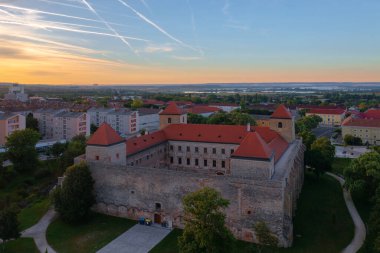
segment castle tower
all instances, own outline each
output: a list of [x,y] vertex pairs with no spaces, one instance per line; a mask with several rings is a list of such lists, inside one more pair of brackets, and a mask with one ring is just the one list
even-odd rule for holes
[[295,139],[295,123],[294,118],[288,108],[287,109],[284,105],[280,105],[273,113],[270,118],[269,121],[269,125],[272,130],[276,131],[281,134],[281,135],[286,141],[290,143],[294,141]]
[[109,164],[113,164],[126,165],[126,145],[125,141],[111,126],[104,122],[98,129],[90,138],[87,142],[86,151],[86,161],[91,162],[100,162]]
[[172,102],[159,114],[160,120],[160,129],[162,129],[171,124],[187,124],[187,113],[182,109],[177,106],[176,103]]

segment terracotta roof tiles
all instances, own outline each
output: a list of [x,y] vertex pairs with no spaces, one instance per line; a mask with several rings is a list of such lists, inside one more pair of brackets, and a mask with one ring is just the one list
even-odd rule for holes
[[283,105],[282,104],[278,106],[276,110],[275,110],[271,116],[271,118],[289,119],[292,119],[292,115],[290,111]]
[[125,141],[111,126],[104,122],[90,138],[87,142],[88,145],[94,145],[107,146]]

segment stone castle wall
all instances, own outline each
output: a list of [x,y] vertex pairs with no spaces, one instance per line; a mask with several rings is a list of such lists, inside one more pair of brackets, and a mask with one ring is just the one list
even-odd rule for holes
[[[95,181],[95,193],[97,197],[97,203],[94,209],[100,212],[117,216],[137,219],[142,216],[151,218],[154,222],[157,219],[171,223],[176,227],[183,227],[183,215],[182,198],[187,194],[207,186],[218,190],[222,196],[230,201],[230,205],[226,210],[226,224],[237,238],[246,241],[256,241],[253,229],[254,224],[259,221],[264,221],[273,233],[277,235],[281,246],[287,247],[291,245],[293,229],[292,220],[296,203],[303,181],[303,162],[294,158],[294,163],[290,165],[289,169],[285,176],[287,180],[256,180],[226,175],[217,175],[206,170],[204,171],[193,172],[182,170],[167,169],[149,166],[126,166],[112,165],[99,162],[89,162],[92,174]],[[295,156],[303,156],[303,149],[297,148],[298,152]],[[158,151],[165,146],[157,146]]]

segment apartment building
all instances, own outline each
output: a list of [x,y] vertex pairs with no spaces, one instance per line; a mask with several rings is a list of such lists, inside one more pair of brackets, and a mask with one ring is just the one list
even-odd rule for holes
[[131,111],[127,109],[117,109],[119,110],[114,110],[110,112],[106,115],[106,122],[121,135],[126,135],[135,133],[139,130],[138,125],[138,112],[136,111]]
[[90,124],[92,124],[98,127],[103,123],[106,122],[106,118],[108,114],[109,113],[115,110],[116,109],[110,108],[99,107],[99,108],[94,107],[87,110],[87,114],[89,115],[90,120]]
[[81,112],[70,112],[64,111],[55,115],[53,119],[53,139],[60,140],[71,140],[74,136],[78,135],[82,135],[89,136],[90,134],[90,122],[87,113]]
[[18,114],[5,113],[1,112],[0,115],[0,144],[1,146],[5,145],[6,141],[6,137],[7,137],[15,131],[17,130],[21,130],[25,129],[26,125],[26,123],[25,116]]
[[39,131],[43,139],[53,139],[54,133],[54,126],[53,128],[54,123],[54,119],[57,114],[68,111],[67,109],[39,109],[33,112],[33,117],[37,119],[38,123]]
[[162,110],[161,109],[145,108],[139,108],[137,109],[138,113],[138,124],[139,130],[145,129],[149,132],[154,131],[159,129],[159,114]]

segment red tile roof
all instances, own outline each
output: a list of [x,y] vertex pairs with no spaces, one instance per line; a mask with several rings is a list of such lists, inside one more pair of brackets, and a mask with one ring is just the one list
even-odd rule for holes
[[191,107],[187,109],[188,114],[189,113],[198,114],[208,113],[212,113],[216,112],[221,111],[221,109],[216,107],[208,106],[197,105],[192,107]]
[[240,145],[233,154],[232,156],[235,157],[256,158],[265,159],[269,159],[272,157],[273,151],[267,144],[260,136],[258,133],[254,132],[249,132],[240,144]]
[[90,138],[87,142],[87,145],[94,145],[107,146],[125,141],[111,126],[104,122]]
[[[171,124],[162,130],[146,135],[129,139],[127,141],[127,155],[131,155],[139,152],[151,147],[169,140],[176,141],[202,142],[217,143],[224,143],[241,145],[243,141],[249,133],[255,132],[255,135],[259,136],[267,145],[271,151],[275,153],[275,158],[276,162],[280,158],[287,148],[288,144],[279,133],[267,127],[261,127],[257,126],[251,127],[249,132],[246,126],[230,125],[217,125],[195,124]],[[254,145],[252,148],[256,148]]]
[[173,103],[169,103],[169,105],[159,114],[162,115],[180,115],[185,114],[184,110],[178,107],[177,104],[172,102]]
[[292,119],[292,115],[290,111],[283,105],[282,104],[278,106],[276,110],[275,110],[271,116],[271,118],[289,119]]
[[363,127],[371,127],[380,128],[380,119],[373,119],[365,118],[363,119],[359,118],[355,118],[349,117],[343,121],[342,126],[346,126]]
[[307,113],[316,114],[328,114],[339,115],[344,114],[346,110],[344,109],[339,108],[337,109],[309,109],[311,110],[307,111]]
[[380,109],[368,109],[367,111],[363,113],[363,116],[366,118],[380,119]]

